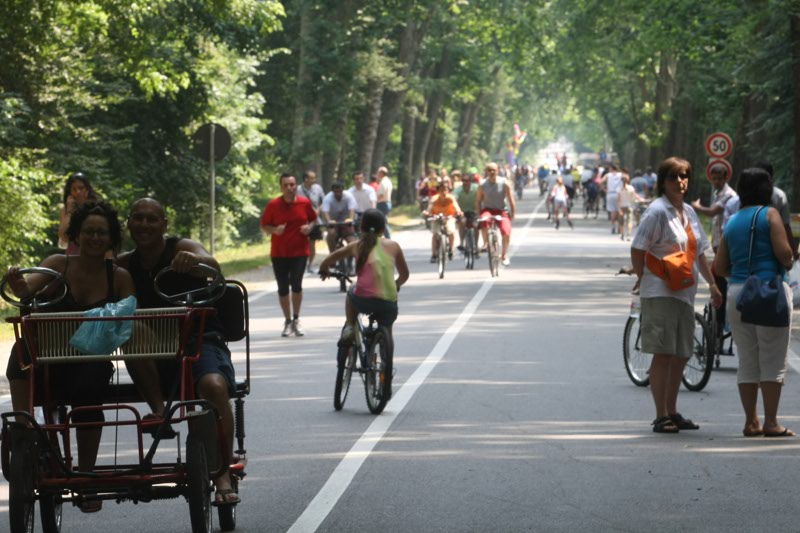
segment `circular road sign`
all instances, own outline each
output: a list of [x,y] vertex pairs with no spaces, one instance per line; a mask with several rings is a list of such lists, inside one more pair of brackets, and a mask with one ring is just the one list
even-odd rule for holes
[[722,132],[717,132],[708,136],[705,143],[705,150],[710,157],[719,159],[727,157],[731,153],[733,145],[730,136]]
[[227,154],[231,146],[231,138],[227,130],[221,125],[214,123],[208,123],[201,126],[195,133],[193,137],[194,148],[195,154],[207,161],[210,157],[211,139],[212,125],[214,132],[214,157],[215,161],[221,161]]
[[732,166],[727,160],[723,159],[714,159],[709,162],[706,170],[706,174],[709,179],[711,178],[712,169],[716,167],[724,167],[727,173],[726,175],[729,179],[732,175]]

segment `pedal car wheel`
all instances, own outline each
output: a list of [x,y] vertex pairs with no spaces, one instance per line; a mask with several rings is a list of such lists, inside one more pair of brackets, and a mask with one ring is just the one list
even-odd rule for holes
[[60,533],[62,521],[62,498],[60,494],[40,494],[39,502],[41,522],[42,522],[42,529],[44,533]]
[[211,485],[204,443],[197,435],[189,435],[186,440],[187,491],[186,495],[189,505],[192,533],[210,533],[212,529],[211,494]]
[[[236,513],[237,505],[233,504],[234,505],[224,505],[218,506],[218,514],[220,530],[226,532],[235,530],[236,526]],[[231,475],[231,485],[234,492],[238,493],[238,479],[235,475]]]
[[17,442],[19,446],[13,446],[10,464],[9,502],[9,521],[11,533],[33,533],[35,517],[34,512],[35,505],[34,482],[36,474],[34,463],[34,451],[24,445],[28,443],[22,439]]

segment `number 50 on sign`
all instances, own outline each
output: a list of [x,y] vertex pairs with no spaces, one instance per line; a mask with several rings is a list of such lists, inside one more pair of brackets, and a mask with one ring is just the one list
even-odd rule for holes
[[705,143],[705,149],[708,155],[715,159],[719,159],[727,157],[731,153],[733,145],[731,139],[727,134],[721,132],[717,132],[708,136]]

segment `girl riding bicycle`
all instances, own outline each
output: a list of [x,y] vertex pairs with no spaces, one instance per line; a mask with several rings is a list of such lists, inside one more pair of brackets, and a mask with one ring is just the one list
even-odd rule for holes
[[[348,292],[346,300],[346,324],[342,332],[341,339],[345,341],[353,340],[354,328],[358,313],[374,315],[379,325],[384,326],[391,332],[391,328],[398,315],[397,294],[400,288],[408,280],[409,272],[401,247],[397,242],[383,237],[386,221],[384,215],[376,209],[367,209],[361,219],[361,236],[359,240],[333,252],[320,263],[319,274],[323,280],[329,277],[329,268],[345,257],[355,257],[357,280]],[[399,275],[395,280],[395,269]]]

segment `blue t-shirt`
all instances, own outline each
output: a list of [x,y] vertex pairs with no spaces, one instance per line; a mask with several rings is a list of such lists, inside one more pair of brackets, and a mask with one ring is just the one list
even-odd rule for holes
[[[754,214],[760,206],[751,206],[737,212],[727,223],[724,230],[724,237],[728,248],[731,265],[730,283],[744,283],[750,274],[748,270],[748,262],[750,239],[750,228]],[[756,223],[751,267],[753,272],[762,280],[769,280],[777,274],[783,274],[783,269],[779,264],[773,250],[770,234],[770,227],[767,217],[767,208],[763,208],[758,214]]]

